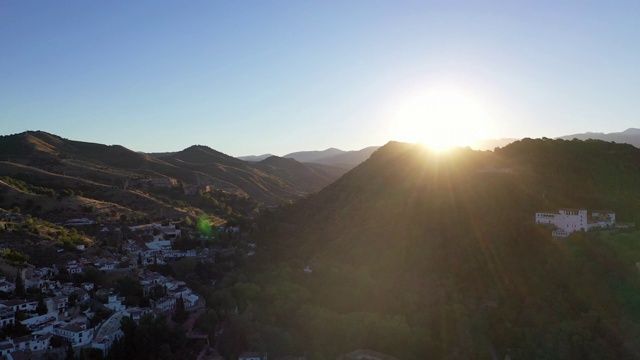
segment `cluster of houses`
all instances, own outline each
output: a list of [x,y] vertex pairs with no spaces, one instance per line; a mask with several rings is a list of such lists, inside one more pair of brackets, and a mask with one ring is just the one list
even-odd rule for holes
[[[73,347],[93,347],[107,352],[115,340],[123,335],[120,326],[120,319],[125,315],[137,322],[146,314],[156,315],[174,312],[178,298],[182,298],[186,310],[194,309],[204,305],[202,298],[191,290],[185,283],[145,269],[139,269],[137,275],[147,297],[156,286],[163,286],[165,296],[156,300],[152,300],[149,307],[129,307],[124,304],[124,299],[116,294],[110,294],[106,303],[97,305],[109,310],[112,314],[108,319],[92,327],[89,321],[96,315],[89,306],[81,306],[91,301],[90,291],[94,290],[94,283],[82,283],[79,287],[73,284],[50,280],[47,276],[42,275],[42,282],[25,282],[25,286],[42,286],[41,290],[51,296],[43,300],[46,310],[38,309],[39,301],[22,299],[4,300],[0,301],[0,328],[10,325],[15,325],[17,320],[33,332],[29,335],[0,341],[0,355],[8,359],[12,359],[22,352],[35,353],[51,349],[50,340],[55,336],[71,343]],[[35,269],[31,267],[21,272],[26,280],[30,278],[29,272],[37,274],[52,274],[52,269]],[[16,285],[2,278],[0,281],[8,291],[13,291]],[[73,296],[74,302],[73,307],[70,300]]]
[[[0,301],[0,328],[15,324],[18,320],[32,331],[31,335],[11,338],[0,342],[0,355],[9,360],[18,357],[23,353],[33,354],[51,349],[50,341],[55,336],[71,343],[73,347],[91,347],[107,352],[115,340],[123,335],[120,326],[120,320],[124,315],[138,322],[143,315],[151,314],[155,316],[164,313],[170,313],[175,310],[178,299],[182,299],[186,310],[192,310],[204,306],[202,298],[191,290],[185,283],[142,268],[135,270],[140,265],[156,263],[162,264],[171,259],[197,256],[195,250],[187,251],[171,250],[171,241],[181,235],[180,229],[174,224],[163,226],[159,224],[149,224],[131,228],[132,231],[139,231],[157,234],[141,248],[132,240],[128,240],[122,248],[127,251],[127,255],[109,254],[103,257],[87,256],[68,261],[61,266],[53,266],[49,268],[37,268],[30,264],[20,271],[20,276],[26,289],[33,288],[39,289],[50,297],[43,299],[47,311],[37,309],[39,301],[17,299]],[[71,282],[63,283],[53,279],[64,269],[69,275],[82,274],[90,267],[107,272],[114,271],[134,271],[143,289],[143,295],[148,296],[160,285],[164,296],[150,300],[150,307],[130,307],[125,305],[124,298],[103,288],[100,292],[107,292],[106,303],[99,303],[89,295],[95,292],[94,283],[83,283],[78,286]],[[109,318],[91,327],[91,320],[95,315],[90,306],[82,306],[91,301],[95,305],[112,314]],[[4,278],[0,278],[0,290],[9,293],[15,290],[16,284]],[[70,306],[72,297],[74,306]]]
[[535,222],[539,224],[547,224],[552,225],[556,228],[552,231],[552,235],[556,237],[566,237],[576,231],[587,231],[599,228],[607,228],[616,226],[616,221],[615,212],[609,210],[599,211],[594,211],[589,215],[586,209],[570,209],[561,209],[557,212],[537,212],[535,215]]

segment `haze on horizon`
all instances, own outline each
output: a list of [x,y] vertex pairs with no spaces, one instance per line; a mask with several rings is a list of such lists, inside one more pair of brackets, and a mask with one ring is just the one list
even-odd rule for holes
[[123,145],[133,150],[150,152],[175,151],[199,143],[234,156],[269,153],[280,155],[300,150],[321,150],[334,147],[349,151],[394,140],[463,145],[485,138],[551,137],[584,132],[615,132],[638,126],[640,104],[633,96],[640,92],[640,51],[638,47],[640,3],[564,4],[548,1],[513,4],[483,1],[382,1],[316,2],[271,1],[227,2],[192,1],[186,4],[167,1],[105,2],[25,2],[1,1],[0,7],[0,134],[5,135],[30,130],[44,130],[70,139]]

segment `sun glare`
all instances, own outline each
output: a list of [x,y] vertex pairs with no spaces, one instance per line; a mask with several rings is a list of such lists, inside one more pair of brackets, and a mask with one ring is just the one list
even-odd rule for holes
[[396,109],[392,131],[395,135],[397,140],[424,144],[426,146],[439,151],[456,146],[472,146],[479,140],[490,137],[492,132],[492,123],[487,108],[479,98],[454,87],[440,87],[421,91],[407,96],[402,99]]

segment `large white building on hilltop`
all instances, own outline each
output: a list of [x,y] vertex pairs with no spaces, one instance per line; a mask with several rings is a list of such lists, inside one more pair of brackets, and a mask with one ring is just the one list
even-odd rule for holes
[[535,222],[541,224],[549,224],[554,225],[557,229],[552,232],[553,236],[564,237],[575,231],[587,231],[593,228],[605,228],[615,225],[615,213],[612,211],[593,211],[589,217],[586,209],[560,209],[558,213],[546,212],[537,212],[535,215]]

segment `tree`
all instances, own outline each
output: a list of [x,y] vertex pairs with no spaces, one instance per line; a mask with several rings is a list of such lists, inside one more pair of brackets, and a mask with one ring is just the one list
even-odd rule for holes
[[48,311],[48,309],[46,305],[42,296],[41,296],[38,302],[38,304],[36,308],[36,310],[39,315],[43,315],[47,313]]
[[188,315],[185,309],[184,301],[181,295],[176,301],[176,309],[174,315],[174,321],[179,322],[177,323],[182,323],[187,320]]
[[142,256],[140,251],[138,254],[138,266],[141,267],[143,266],[143,261]]
[[173,268],[177,278],[181,279],[185,279],[188,275],[193,274],[196,269],[197,263],[198,261],[194,258],[185,257],[178,261],[174,263]]
[[14,294],[17,296],[15,297],[24,298],[26,294],[24,285],[22,277],[20,270],[19,269],[16,273],[15,284],[15,289]]
[[74,360],[75,358],[74,354],[73,345],[71,341],[68,341],[67,344],[66,355],[65,359],[68,360]]

